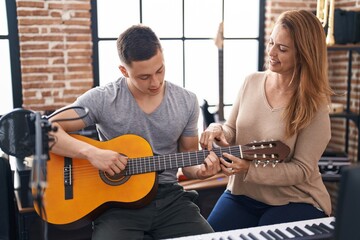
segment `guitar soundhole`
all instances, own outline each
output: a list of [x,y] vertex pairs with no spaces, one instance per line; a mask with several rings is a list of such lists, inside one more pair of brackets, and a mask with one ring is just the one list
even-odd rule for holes
[[129,176],[124,176],[122,173],[116,174],[112,176],[103,171],[99,171],[100,176],[103,181],[108,184],[113,186],[117,186],[122,184],[126,182],[131,177]]

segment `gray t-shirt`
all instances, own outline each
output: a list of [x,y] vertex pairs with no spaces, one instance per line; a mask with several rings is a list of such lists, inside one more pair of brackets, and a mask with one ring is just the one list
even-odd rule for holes
[[[96,125],[101,140],[109,140],[125,134],[134,134],[142,137],[147,140],[151,146],[154,155],[164,155],[178,152],[178,141],[181,136],[198,136],[198,127],[199,105],[195,94],[185,89],[165,80],[165,93],[163,101],[152,113],[148,114],[142,111],[128,88],[125,77],[121,77],[116,81],[109,83],[104,86],[96,87],[91,89],[76,100],[73,105],[85,107],[89,109],[89,115],[83,119],[87,126]],[[177,168],[162,172],[159,176],[159,183],[172,183],[176,181],[176,176]],[[80,115],[84,114],[81,110],[75,109]]]

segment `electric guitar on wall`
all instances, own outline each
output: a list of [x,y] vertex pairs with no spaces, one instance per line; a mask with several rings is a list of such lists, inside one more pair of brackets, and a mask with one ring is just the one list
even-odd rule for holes
[[[186,152],[154,156],[150,144],[144,139],[136,135],[127,134],[108,141],[99,141],[79,135],[71,135],[75,138],[100,148],[116,151],[129,158],[125,170],[118,174],[111,176],[106,173],[95,168],[86,159],[73,159],[50,153],[50,159],[47,163],[47,184],[42,199],[42,208],[34,201],[35,211],[47,222],[62,225],[78,224],[82,225],[93,219],[100,213],[110,207],[118,207],[137,208],[145,205],[150,202],[157,190],[157,181],[156,172],[164,170],[202,164],[209,153],[208,149],[191,152]],[[218,157],[226,152],[243,159],[259,161],[264,163],[275,164],[284,160],[289,155],[289,147],[279,141],[268,141],[234,146],[214,148],[213,150]],[[37,190],[33,188],[33,193]]]

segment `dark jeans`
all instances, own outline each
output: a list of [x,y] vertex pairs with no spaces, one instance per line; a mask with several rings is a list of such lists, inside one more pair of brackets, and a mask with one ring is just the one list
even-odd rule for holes
[[212,228],[202,216],[198,207],[193,201],[197,197],[197,193],[193,191],[188,192],[183,190],[182,186],[175,184],[165,184],[160,185],[155,199],[148,205],[142,208],[137,209],[115,208],[108,210],[95,220],[93,225],[94,229],[92,239],[95,240],[115,240],[124,239],[128,240],[137,239],[156,239],[173,238],[183,236],[194,235],[213,232]]
[[255,200],[243,195],[233,195],[227,190],[222,194],[208,218],[208,221],[215,231],[222,231],[252,227],[274,224],[318,218],[327,217],[327,215],[322,211],[310,204],[302,203],[291,203],[280,206],[271,206]]

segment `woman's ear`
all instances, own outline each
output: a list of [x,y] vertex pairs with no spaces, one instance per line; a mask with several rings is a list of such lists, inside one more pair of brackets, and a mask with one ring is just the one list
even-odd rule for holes
[[129,76],[127,71],[125,67],[121,65],[119,65],[119,69],[123,75],[123,76],[128,78]]

